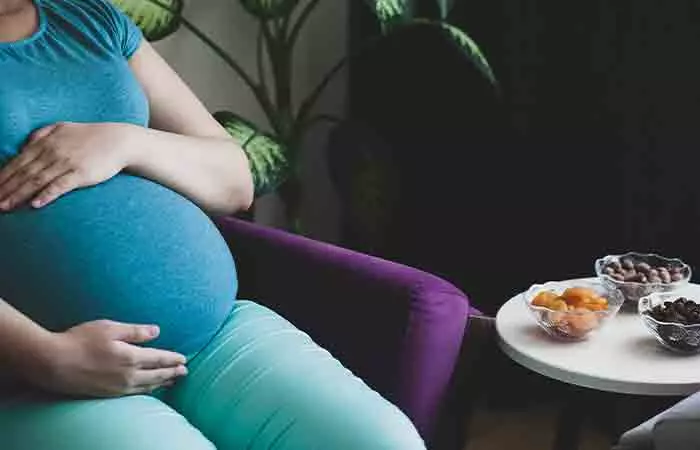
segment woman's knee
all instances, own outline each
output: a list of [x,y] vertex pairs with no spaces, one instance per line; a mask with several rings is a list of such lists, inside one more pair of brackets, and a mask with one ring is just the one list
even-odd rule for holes
[[331,448],[341,450],[425,450],[425,445],[412,423],[401,411],[372,392],[365,395],[359,393],[352,398],[334,395],[330,392],[320,393],[322,397],[311,397],[303,404],[298,404],[291,421],[293,424],[291,430],[279,430],[278,437],[285,444],[284,449],[323,448]]
[[14,450],[95,450],[215,450],[214,446],[196,429],[172,409],[155,398],[139,396],[100,400],[57,400],[35,395],[0,402],[0,435],[2,439],[2,448],[10,448]]
[[170,392],[167,400],[221,449],[247,448],[256,450],[272,448],[291,450],[326,448],[337,450],[423,450],[425,446],[410,420],[396,407],[387,401],[344,367],[326,351],[315,345],[308,336],[268,309],[249,302],[240,302],[229,322],[209,346],[192,362],[189,375]]

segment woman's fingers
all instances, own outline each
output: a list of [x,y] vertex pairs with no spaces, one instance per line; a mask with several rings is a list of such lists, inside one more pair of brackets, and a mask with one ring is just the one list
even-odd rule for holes
[[19,154],[13,158],[5,165],[0,170],[0,198],[4,197],[8,191],[5,188],[6,182],[12,178],[23,168],[41,156],[43,149],[40,145],[29,145],[22,150]]
[[177,379],[187,374],[187,370],[185,366],[174,367],[157,369],[141,370],[135,376],[133,388],[131,389],[143,392],[149,392],[166,384],[174,383]]
[[185,365],[186,360],[184,356],[173,352],[150,348],[146,348],[133,346],[133,355],[137,367],[130,377],[130,386],[127,390],[126,394],[144,394],[149,393],[159,388],[171,386],[180,378],[187,375],[188,371]]
[[119,395],[141,395],[150,394],[157,390],[157,389],[170,387],[174,385],[176,381],[175,378],[160,384],[154,385],[148,385],[138,386],[132,387],[129,391],[125,393]]
[[79,174],[74,171],[70,171],[56,178],[49,184],[41,189],[37,195],[34,191],[35,196],[31,203],[33,207],[38,208],[46,205],[67,193],[83,186],[83,183]]
[[126,395],[146,395],[153,394],[157,389],[172,387],[175,383],[175,381],[171,381],[158,385],[147,385],[135,387],[131,388],[125,392],[116,394],[115,396],[120,397]]
[[138,367],[145,370],[167,368],[172,368],[182,366],[186,363],[186,358],[181,354],[174,352],[152,348],[134,346],[133,349],[137,368]]
[[0,198],[0,209],[5,210],[9,210],[19,205],[23,204],[40,192],[67,175],[67,169],[60,164],[46,165],[46,163],[39,158],[21,170],[3,186],[7,188],[8,192],[5,196]]
[[15,175],[0,187],[0,210],[8,210],[26,201],[43,188],[55,179],[65,173],[66,169],[57,164],[54,164],[41,158],[37,159],[26,165],[15,173]]
[[58,128],[59,124],[53,124],[36,130],[30,134],[25,145],[24,145],[19,154],[15,157],[7,164],[0,169],[0,185],[11,178],[20,170],[28,164],[40,157],[47,148],[41,145],[34,145],[39,141],[47,137]]
[[[122,341],[128,344],[142,344],[157,338],[160,333],[160,328],[156,325],[135,324],[120,322],[109,320],[97,320],[84,325],[97,327],[108,339]],[[132,346],[128,349],[136,349],[140,347]]]
[[58,123],[56,124],[52,124],[36,130],[30,134],[29,138],[27,139],[26,146],[28,146],[46,137],[52,133],[59,125]]

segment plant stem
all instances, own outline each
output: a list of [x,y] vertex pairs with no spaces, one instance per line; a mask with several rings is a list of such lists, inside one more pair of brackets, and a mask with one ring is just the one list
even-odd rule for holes
[[278,96],[277,89],[277,76],[276,72],[277,68],[278,51],[277,40],[270,27],[269,23],[265,21],[260,22],[262,36],[266,47],[269,58],[275,90],[274,96],[276,101]]
[[182,24],[213,50],[219,56],[233,69],[248,86],[255,96],[274,130],[279,133],[278,126],[274,113],[274,108],[268,96],[243,68],[234,60],[219,46],[195,26],[183,17],[181,17]]
[[279,34],[279,29],[275,35],[266,22],[263,26],[263,35],[266,42],[269,54],[275,90],[276,110],[275,110],[277,122],[279,126],[279,136],[285,143],[289,143],[290,131],[294,128],[292,123],[293,117],[291,91],[292,74],[291,69],[291,53],[285,42],[285,36]]
[[278,39],[283,40],[285,37],[285,18],[279,18],[273,20],[275,35]]
[[[338,61],[324,77],[311,93],[300,106],[299,111],[296,117],[296,124],[306,124],[309,115],[318,99],[328,85],[344,66],[349,62],[350,58],[349,56],[345,56]],[[303,128],[296,131],[299,133],[303,132]]]
[[261,88],[243,68],[217,44],[196,26],[188,20],[181,14],[162,3],[158,0],[147,0],[160,7],[177,16],[178,20],[191,32],[202,41],[224,61],[229,67],[233,69],[251,90],[261,107],[274,131],[279,135],[279,125],[274,114],[274,107],[267,92],[262,90]]
[[287,38],[289,29],[290,22],[293,12],[294,11],[292,11],[282,19],[281,29],[280,30],[281,36],[285,39]]
[[291,52],[299,36],[300,32],[311,13],[316,7],[320,0],[310,0],[300,14],[299,18],[294,25],[289,35],[288,44]]
[[269,93],[267,85],[266,76],[264,68],[264,63],[265,53],[263,37],[264,35],[263,31],[264,25],[263,21],[259,21],[259,30],[256,45],[257,54],[256,58],[257,58],[258,83],[261,90],[265,92],[265,94],[269,99]]
[[292,81],[291,60],[291,55],[285,46],[280,46],[281,50],[279,54],[278,79],[278,111],[284,134],[284,138],[288,138],[293,126],[292,121],[294,116],[293,114],[291,86]]
[[320,114],[313,116],[305,123],[301,124],[301,129],[309,129],[317,123],[326,121],[335,124],[341,123],[343,119],[339,117],[333,115],[327,114]]
[[385,34],[379,34],[367,40],[356,50],[350,54],[343,57],[328,71],[321,81],[307,97],[301,105],[295,119],[295,123],[298,127],[294,130],[294,134],[300,136],[304,133],[305,128],[309,123],[308,118],[320,96],[333,79],[350,61],[358,56],[384,38]]

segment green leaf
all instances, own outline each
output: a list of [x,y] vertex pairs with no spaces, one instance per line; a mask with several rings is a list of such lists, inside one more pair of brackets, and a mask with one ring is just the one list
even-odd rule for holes
[[249,160],[253,177],[256,197],[275,191],[289,176],[290,164],[285,146],[268,134],[260,132],[253,124],[231,112],[225,111],[220,111],[213,114],[216,119],[239,144],[245,152]]
[[448,17],[451,10],[454,5],[454,0],[435,0],[437,1],[440,12],[440,16],[444,21]]
[[405,21],[411,16],[412,10],[412,5],[410,0],[366,0],[376,16],[383,30],[386,30],[394,25]]
[[456,45],[476,66],[479,70],[496,88],[498,84],[491,67],[483,53],[476,43],[465,32],[459,28],[446,22],[422,18],[415,18],[389,30],[392,32],[399,31],[408,27],[420,26],[435,27],[447,37],[449,41]]
[[475,63],[478,68],[494,85],[498,84],[493,72],[485,56],[476,43],[462,30],[454,26],[444,22],[436,22],[435,24],[443,29],[447,37],[453,42]]
[[265,20],[274,19],[288,16],[298,4],[300,0],[240,0],[241,3],[245,10],[257,18]]
[[128,15],[139,27],[148,41],[157,41],[166,37],[174,33],[178,28],[180,24],[179,16],[181,15],[183,7],[183,0],[111,0],[114,4]]

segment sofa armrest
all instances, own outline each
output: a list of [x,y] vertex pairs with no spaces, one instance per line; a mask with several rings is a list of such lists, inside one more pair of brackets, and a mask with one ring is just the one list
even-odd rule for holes
[[406,412],[424,437],[430,434],[457,361],[469,313],[469,304],[465,295],[453,285],[437,277],[416,269],[282,231],[231,218],[217,220],[237,262],[241,298],[253,299],[267,305],[291,321],[339,359],[343,364]]

